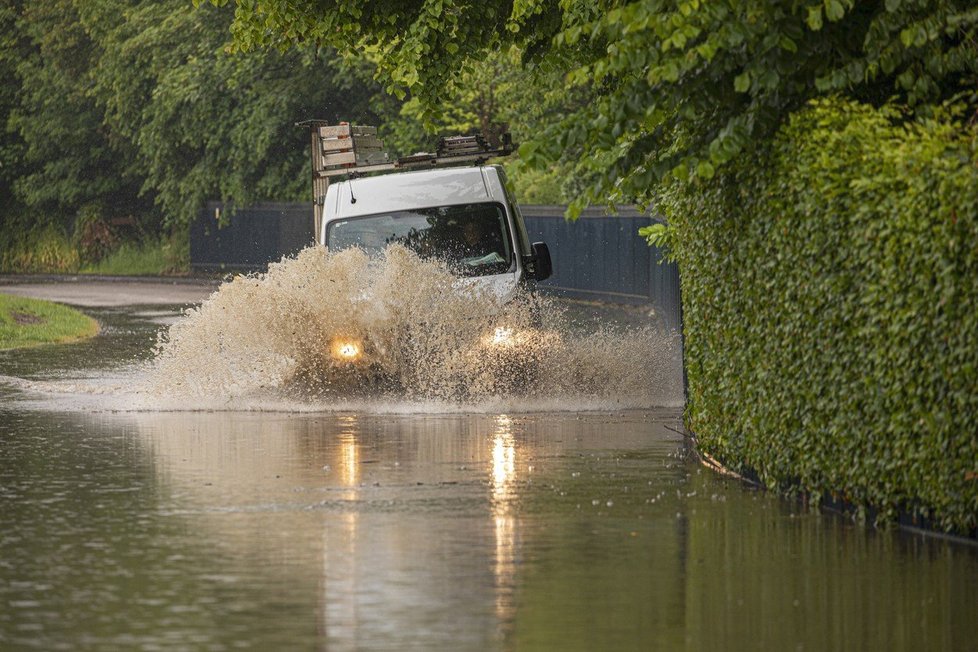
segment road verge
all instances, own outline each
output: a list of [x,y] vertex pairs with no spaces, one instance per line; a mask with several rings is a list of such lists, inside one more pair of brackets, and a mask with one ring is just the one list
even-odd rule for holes
[[52,343],[64,343],[92,337],[98,333],[99,327],[98,322],[90,317],[74,309],[52,302],[29,298],[0,294],[0,349],[20,348]]

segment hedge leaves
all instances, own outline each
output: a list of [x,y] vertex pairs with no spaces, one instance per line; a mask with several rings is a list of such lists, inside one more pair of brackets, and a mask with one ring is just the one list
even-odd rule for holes
[[778,488],[799,488],[817,497],[830,496],[876,511],[886,521],[902,511],[926,518],[945,530],[974,531],[978,508],[978,129],[945,108],[933,119],[911,122],[895,108],[878,109],[847,100],[817,100],[793,117],[771,143],[707,180],[670,183],[660,195],[660,205],[671,218],[673,252],[682,270],[690,395],[687,420],[705,448],[732,466],[756,471],[764,482]]

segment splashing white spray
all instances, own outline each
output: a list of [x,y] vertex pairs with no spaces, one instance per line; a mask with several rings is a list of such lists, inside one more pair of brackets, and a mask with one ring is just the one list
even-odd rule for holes
[[650,329],[607,329],[582,335],[574,334],[563,313],[551,300],[522,291],[506,303],[481,285],[460,281],[441,263],[421,259],[405,248],[393,246],[378,260],[354,249],[331,254],[315,246],[270,267],[268,273],[234,278],[162,335],[145,390],[153,395],[190,401],[236,401],[276,397],[326,409],[355,402],[408,402],[541,409],[596,407],[639,407],[675,403],[676,338]]

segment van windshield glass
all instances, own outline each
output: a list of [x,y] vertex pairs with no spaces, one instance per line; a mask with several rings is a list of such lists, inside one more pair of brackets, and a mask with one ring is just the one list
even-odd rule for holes
[[511,270],[514,263],[505,213],[501,205],[494,203],[479,203],[400,211],[334,221],[329,225],[326,238],[327,247],[334,251],[356,246],[371,254],[377,254],[390,244],[402,244],[424,258],[436,258],[446,261],[456,273],[465,276],[477,276],[503,273]]

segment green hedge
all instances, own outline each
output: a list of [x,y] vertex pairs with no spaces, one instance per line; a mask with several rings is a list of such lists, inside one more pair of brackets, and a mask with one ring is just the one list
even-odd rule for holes
[[657,201],[670,218],[672,247],[681,269],[690,393],[686,419],[705,450],[735,469],[754,471],[767,486],[847,501],[886,520],[906,511],[948,531],[975,532],[978,504],[978,127],[947,112],[929,121],[909,121],[894,107],[879,109],[838,99],[814,102],[793,117],[770,144],[710,181],[667,186]]

